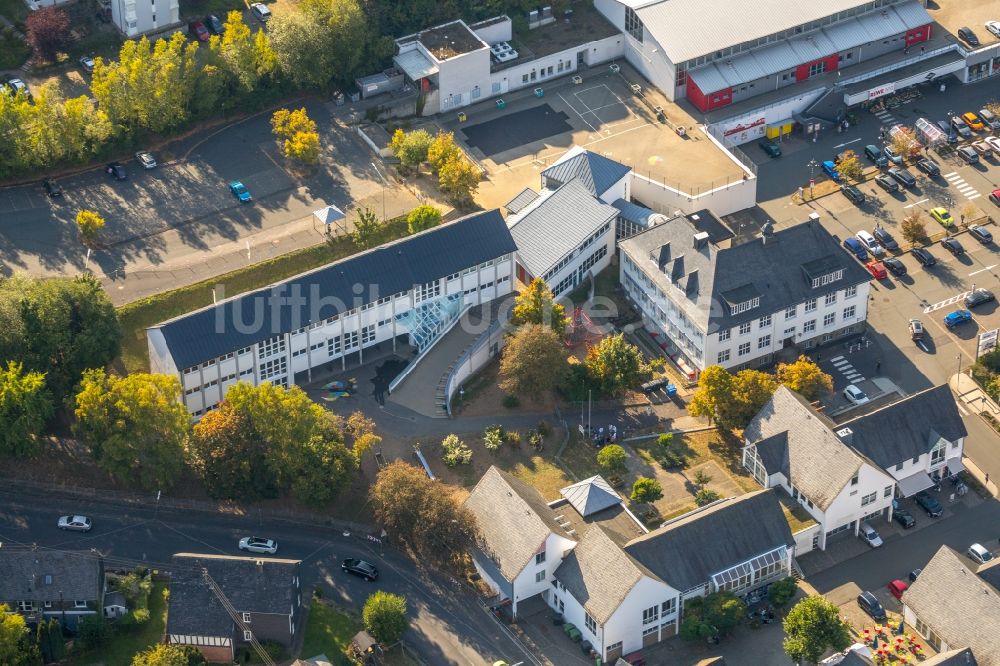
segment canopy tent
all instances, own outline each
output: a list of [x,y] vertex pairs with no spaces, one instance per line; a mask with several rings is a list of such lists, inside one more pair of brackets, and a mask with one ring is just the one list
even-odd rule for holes
[[313,217],[326,226],[327,233],[346,234],[347,230],[346,215],[337,207],[332,204],[313,213]]

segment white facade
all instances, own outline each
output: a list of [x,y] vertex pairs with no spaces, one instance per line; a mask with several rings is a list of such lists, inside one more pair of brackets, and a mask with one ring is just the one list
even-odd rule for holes
[[767,128],[791,122],[796,114],[802,114],[826,92],[825,88],[813,89],[794,94],[787,98],[726,119],[713,124],[713,128],[723,136],[726,145],[740,144],[759,139],[765,136]]
[[590,42],[531,60],[489,74],[489,96],[495,96],[522,88],[544,87],[545,82],[574,73],[581,66],[587,67],[621,58],[624,54],[622,35],[614,35],[603,39]]
[[615,240],[615,223],[611,221],[602,226],[595,234],[564,257],[552,269],[541,276],[556,298],[566,295],[585,280],[588,274],[596,275],[609,265],[614,252]]
[[179,23],[179,0],[124,0],[110,0],[112,20],[126,37],[132,37]]
[[[643,25],[642,29],[642,37],[641,41],[631,34],[626,27],[626,3],[617,0],[595,0],[594,7],[617,28],[621,31],[624,38],[623,54],[627,61],[666,96],[669,100],[674,101],[677,96],[674,85],[676,74],[674,65],[664,55],[663,49]],[[678,93],[683,97],[683,87]]]
[[554,533],[550,533],[536,555],[518,575],[512,583],[513,597],[512,601],[515,615],[518,602],[550,590],[555,571],[562,562],[563,558],[571,552],[577,542]]
[[450,296],[460,300],[462,308],[487,302],[512,293],[513,255],[507,254],[426,285],[416,285],[408,291],[382,297],[376,301],[288,333],[281,334],[185,369],[177,369],[162,334],[157,328],[148,329],[147,334],[151,372],[180,376],[184,402],[192,416],[199,417],[221,401],[229,387],[241,380],[257,385],[266,381],[283,386],[294,385],[296,373],[304,373],[311,379],[311,369],[327,363],[339,361],[342,368],[346,368],[348,357],[357,354],[357,363],[364,362],[364,348],[395,339],[409,331],[396,319],[432,299]]

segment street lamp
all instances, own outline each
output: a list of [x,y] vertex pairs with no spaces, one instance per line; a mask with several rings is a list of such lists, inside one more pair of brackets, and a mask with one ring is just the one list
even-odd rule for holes
[[814,170],[819,164],[815,159],[811,159],[807,164],[810,169],[810,198],[813,198],[814,178]]
[[958,354],[956,358],[957,358],[958,364],[958,373],[959,377],[961,375],[962,367],[962,355]]
[[387,183],[386,179],[378,168],[373,161],[370,164],[376,172],[380,178],[382,182],[382,201],[383,223],[386,219],[385,194],[385,188]]

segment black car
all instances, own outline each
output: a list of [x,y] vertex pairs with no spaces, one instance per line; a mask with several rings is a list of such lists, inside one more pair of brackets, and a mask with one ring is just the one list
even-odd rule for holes
[[112,176],[115,180],[122,181],[127,180],[128,176],[124,167],[121,163],[113,162],[107,165],[105,169],[106,173]]
[[341,567],[343,571],[363,578],[370,582],[378,579],[378,571],[376,567],[367,561],[353,558],[349,558],[342,561]]
[[899,249],[898,243],[894,238],[884,227],[876,226],[873,232],[873,234],[877,241],[887,250],[894,251]]
[[943,238],[939,243],[955,256],[960,256],[966,253],[965,252],[964,248],[957,239],[950,237]]
[[888,192],[897,192],[900,188],[897,182],[891,177],[885,174],[881,174],[875,178],[876,184]]
[[213,35],[222,35],[224,32],[224,25],[218,17],[214,15],[207,15],[204,20],[204,24]]
[[893,257],[887,257],[882,259],[882,263],[889,272],[898,278],[907,274],[907,270],[905,264],[897,258]]
[[922,171],[930,177],[933,178],[939,177],[941,173],[939,166],[934,162],[927,158],[920,158],[916,163],[917,168]]
[[904,509],[900,508],[893,511],[893,519],[901,525],[904,529],[908,529],[916,525],[916,521],[912,514]]
[[909,573],[908,578],[911,583],[916,581],[922,571],[922,568],[918,568],[913,570]]
[[962,138],[971,139],[973,136],[972,130],[962,118],[958,116],[953,116],[950,120],[951,126]]
[[886,612],[874,594],[869,591],[863,591],[857,598],[857,602],[862,610],[878,622],[884,622],[887,618]]
[[841,186],[841,190],[847,198],[857,204],[861,204],[865,202],[866,198],[863,192],[855,186],[846,184]]
[[971,308],[986,303],[991,302],[996,300],[995,295],[991,291],[984,289],[977,289],[965,297],[964,301],[966,308]]
[[943,512],[943,506],[931,495],[925,491],[921,491],[916,494],[914,498],[917,504],[926,511],[929,517],[939,517]]
[[898,167],[893,167],[888,170],[888,174],[899,183],[908,188],[913,188],[916,184],[916,180],[908,170]]
[[969,225],[968,230],[971,236],[984,245],[990,244],[993,240],[992,233],[985,228],[979,225]]
[[762,139],[758,144],[764,152],[773,158],[780,157],[782,153],[781,147],[768,139]]
[[911,254],[916,258],[919,263],[925,267],[929,267],[936,264],[936,260],[930,252],[927,249],[918,247],[911,249]]
[[63,197],[63,191],[60,185],[56,181],[49,179],[45,179],[43,182],[43,187],[49,197],[54,198]]
[[978,38],[971,28],[967,27],[961,27],[957,32],[958,36],[964,41],[971,46],[976,47],[980,46],[980,42]]

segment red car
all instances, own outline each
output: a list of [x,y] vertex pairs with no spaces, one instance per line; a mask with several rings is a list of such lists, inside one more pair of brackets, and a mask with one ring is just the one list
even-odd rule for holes
[[1000,206],[1000,189],[995,190],[990,193],[989,198],[996,205]]
[[866,269],[877,279],[885,279],[887,276],[887,272],[884,264],[880,261],[870,261],[865,264]]
[[209,41],[210,34],[205,24],[201,21],[192,21],[189,25],[189,32],[197,41],[204,42]]
[[902,597],[903,593],[907,590],[909,585],[902,580],[896,579],[889,583],[887,587],[890,594],[898,600]]

